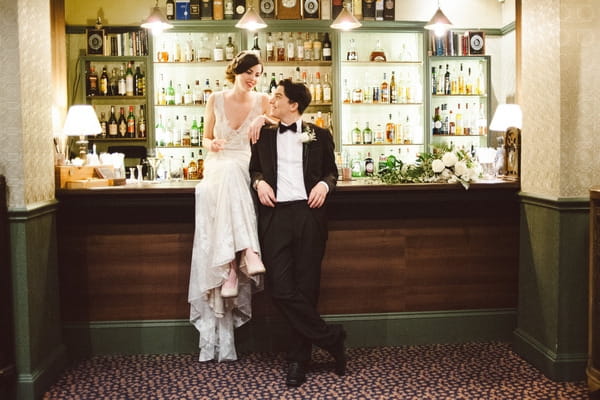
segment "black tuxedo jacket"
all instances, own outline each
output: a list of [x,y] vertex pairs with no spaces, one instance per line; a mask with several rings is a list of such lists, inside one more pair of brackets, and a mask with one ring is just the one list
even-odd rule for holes
[[[307,195],[308,196],[311,190],[318,182],[323,181],[329,186],[329,192],[324,205],[319,208],[310,209],[321,222],[322,228],[326,236],[326,226],[325,211],[327,200],[334,190],[337,182],[338,170],[335,161],[333,138],[329,130],[321,128],[311,123],[302,122],[302,131],[312,129],[316,135],[316,140],[302,144],[303,154],[303,161],[304,183]],[[262,128],[259,140],[252,147],[252,153],[250,163],[251,184],[258,180],[264,180],[271,186],[277,196],[277,145],[278,125],[270,125]],[[268,226],[271,219],[273,208],[262,205],[255,196],[258,205],[259,233],[261,237]]]

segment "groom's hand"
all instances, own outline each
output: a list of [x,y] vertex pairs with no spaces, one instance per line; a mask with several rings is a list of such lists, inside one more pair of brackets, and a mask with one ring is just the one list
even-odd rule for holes
[[265,206],[270,207],[275,207],[276,199],[274,192],[271,186],[264,180],[259,180],[256,186],[257,193],[259,201]]
[[320,208],[324,204],[326,197],[328,193],[327,187],[319,181],[312,189],[309,195],[308,200],[308,204],[310,208]]

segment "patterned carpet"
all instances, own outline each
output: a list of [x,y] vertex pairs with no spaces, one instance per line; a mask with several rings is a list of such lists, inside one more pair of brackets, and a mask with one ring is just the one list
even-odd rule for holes
[[112,400],[231,400],[235,399],[254,400],[330,400],[385,400],[390,399],[417,400],[423,399],[440,400],[475,399],[479,400],[546,399],[589,399],[585,382],[553,382],[512,352],[509,343],[468,343],[464,344],[348,349],[349,362],[347,376],[339,377],[332,372],[332,361],[325,352],[316,349],[305,384],[298,388],[286,388],[284,372],[285,363],[280,355],[261,353],[246,354],[238,362],[220,363],[213,362],[201,363],[197,361],[197,354],[169,355],[98,356],[82,362],[66,371],[45,395],[43,399]]

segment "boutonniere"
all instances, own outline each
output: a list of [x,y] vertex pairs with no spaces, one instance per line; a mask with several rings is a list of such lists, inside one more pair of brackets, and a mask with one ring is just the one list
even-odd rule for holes
[[313,129],[309,126],[305,126],[303,130],[299,135],[301,142],[306,144],[317,140],[316,135],[316,134]]

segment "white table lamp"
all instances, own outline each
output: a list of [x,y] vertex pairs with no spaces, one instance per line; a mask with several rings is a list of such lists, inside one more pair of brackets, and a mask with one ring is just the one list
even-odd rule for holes
[[98,118],[94,109],[91,105],[74,105],[69,108],[62,133],[67,136],[78,136],[79,140],[76,142],[79,146],[79,157],[85,161],[87,154],[87,146],[88,142],[86,137],[92,135],[98,135],[102,130]]

